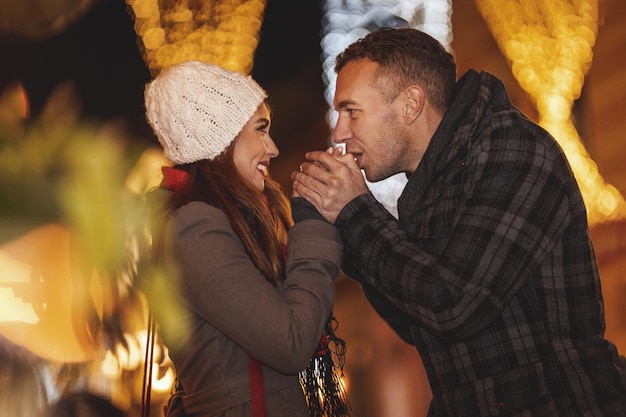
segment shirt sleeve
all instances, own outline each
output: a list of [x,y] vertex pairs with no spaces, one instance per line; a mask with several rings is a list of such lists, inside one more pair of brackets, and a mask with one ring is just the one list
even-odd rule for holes
[[[346,251],[346,274],[374,289],[404,314],[440,336],[452,340],[461,340],[474,334],[494,321],[561,236],[569,221],[568,192],[576,192],[564,185],[564,178],[572,177],[568,165],[560,151],[535,139],[529,132],[508,128],[491,134],[490,139],[477,144],[468,158],[458,184],[441,183],[433,187],[437,194],[415,205],[430,206],[427,218],[420,218],[419,209],[414,215],[418,217],[415,221],[430,227],[445,218],[448,222],[445,230],[431,232],[446,241],[436,250],[426,248],[424,241],[412,236],[369,195],[358,196],[343,209],[336,222],[341,231]],[[374,307],[394,317],[379,299]]]
[[282,291],[267,281],[248,255],[242,243],[221,211],[204,203],[194,202],[179,209],[174,220],[173,252],[177,261],[182,294],[192,311],[265,364],[283,373],[295,373],[305,368],[320,339],[326,322],[330,315],[335,296],[334,281],[339,275],[342,252],[339,233],[334,225],[317,220],[302,221],[290,229],[287,248],[286,277]]

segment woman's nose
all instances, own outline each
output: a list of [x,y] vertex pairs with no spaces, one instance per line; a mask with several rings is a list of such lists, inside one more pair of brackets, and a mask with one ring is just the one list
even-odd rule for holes
[[270,136],[268,136],[266,146],[267,144],[266,153],[272,158],[276,158],[279,154],[279,150],[273,140]]

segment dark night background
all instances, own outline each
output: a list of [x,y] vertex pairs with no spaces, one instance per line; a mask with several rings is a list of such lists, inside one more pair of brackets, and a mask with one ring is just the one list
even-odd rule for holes
[[[20,81],[28,94],[31,119],[37,119],[52,89],[66,81],[73,81],[80,98],[83,118],[105,123],[112,120],[125,122],[133,140],[149,145],[158,145],[144,118],[143,87],[151,78],[141,55],[131,15],[124,0],[92,0],[97,3],[60,33],[37,40],[0,32],[0,93],[11,83]],[[321,0],[268,0],[252,74],[269,93],[274,111],[271,133],[282,154],[271,163],[272,175],[290,192],[289,173],[297,168],[307,150],[322,149],[327,145],[330,132],[325,121],[327,106],[324,100],[320,58]],[[415,349],[400,340],[369,306],[358,286],[349,279],[337,280],[336,316],[340,324],[339,335],[347,341],[346,369],[351,378],[350,394],[354,417],[385,417],[403,415],[426,416],[430,391]],[[626,98],[626,2],[622,0],[601,0],[600,5],[600,29],[594,51],[594,64],[587,77],[584,100],[580,100],[576,117],[591,155],[608,181],[626,195],[626,174],[624,160],[626,152],[624,105]],[[514,102],[532,117],[537,113],[527,95],[520,87],[472,0],[453,0],[454,12],[451,17],[455,36],[452,42],[460,73],[470,68],[488,70],[503,80]],[[591,231],[602,277],[606,308],[608,338],[617,343],[621,353],[626,352],[626,281],[623,276],[626,265],[626,220],[596,225]],[[77,3],[81,0],[0,0],[0,22],[7,23],[2,11],[17,5]]]
[[[124,0],[101,0],[59,34],[39,39],[35,39],[10,33],[0,33],[0,92],[12,82],[21,82],[30,100],[30,116],[34,119],[39,115],[51,91],[62,82],[72,80],[79,95],[83,118],[97,122],[124,121],[131,135],[150,144],[158,144],[144,119],[143,88],[150,79],[149,69],[143,60],[134,29],[132,15]],[[323,97],[320,56],[321,2],[314,0],[268,0],[253,67],[252,76],[270,93],[274,114],[272,134],[282,153],[273,166],[274,177],[287,186],[289,172],[300,162],[290,160],[301,157],[306,150],[325,146],[329,134],[324,122],[326,107]]]

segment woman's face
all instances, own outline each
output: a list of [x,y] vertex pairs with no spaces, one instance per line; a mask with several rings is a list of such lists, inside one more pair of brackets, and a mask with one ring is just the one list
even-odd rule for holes
[[271,159],[279,155],[279,151],[269,134],[271,119],[269,108],[265,103],[262,103],[254,114],[246,124],[235,140],[233,161],[236,168],[240,175],[256,189],[263,193],[265,185],[265,180],[268,175],[270,158]]

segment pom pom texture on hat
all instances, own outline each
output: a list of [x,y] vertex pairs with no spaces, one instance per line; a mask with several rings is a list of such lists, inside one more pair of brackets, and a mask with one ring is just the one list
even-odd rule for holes
[[256,111],[258,107],[267,97],[267,93],[249,76],[228,70],[216,65],[197,61],[188,61],[166,69],[153,80],[145,89],[146,116],[164,150],[165,156],[175,164],[183,164],[216,157],[232,142]]

